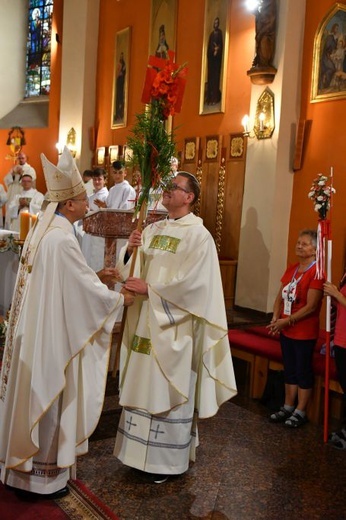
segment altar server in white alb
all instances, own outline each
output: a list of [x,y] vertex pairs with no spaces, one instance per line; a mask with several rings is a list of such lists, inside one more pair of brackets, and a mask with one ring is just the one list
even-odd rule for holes
[[126,170],[124,164],[120,161],[113,161],[111,171],[114,181],[114,185],[110,188],[108,196],[105,202],[98,200],[94,200],[94,203],[100,208],[106,207],[112,209],[129,210],[134,208],[136,203],[136,193],[134,189],[125,178],[126,176]]
[[20,227],[20,214],[23,212],[28,212],[35,215],[39,213],[45,196],[35,188],[33,188],[33,178],[28,174],[24,174],[21,179],[21,189],[20,193],[16,194],[8,204],[8,210],[9,229],[13,231],[19,231]]
[[10,224],[11,220],[8,214],[8,208],[9,204],[14,198],[18,194],[22,191],[21,179],[23,175],[28,174],[32,179],[32,187],[35,188],[36,186],[36,173],[34,168],[27,163],[27,158],[26,154],[22,151],[20,151],[16,159],[16,163],[13,167],[4,178],[4,183],[6,187],[7,191],[7,198],[6,213],[5,228],[10,229]]
[[[180,475],[188,470],[190,460],[195,461],[195,449],[198,444],[197,418],[207,418],[216,414],[221,404],[236,395],[236,386],[228,338],[228,330],[218,257],[212,236],[204,226],[202,220],[191,212],[192,205],[199,197],[200,188],[196,178],[187,172],[179,172],[164,189],[162,202],[168,211],[168,218],[148,226],[141,233],[136,230],[130,235],[128,246],[122,250],[118,265],[125,280],[125,288],[137,294],[134,305],[128,310],[122,347],[120,390],[120,403],[123,408],[116,439],[114,453],[124,464],[143,471],[143,477],[151,482],[162,483],[171,475]],[[139,247],[134,276],[126,279],[134,247]]]
[[[83,229],[83,222],[82,220],[78,222],[77,231],[77,235],[81,248],[83,254],[89,266],[96,271],[103,269],[104,263],[105,237],[93,236],[87,233]],[[93,169],[92,178],[94,189],[93,195],[89,196],[89,212],[99,211],[99,207],[95,203],[95,201],[100,201],[104,204],[107,199],[109,191],[105,185],[106,181],[106,171],[102,168]]]
[[105,283],[112,287],[116,279],[115,269],[103,270],[98,276],[86,263],[74,233],[73,223],[86,213],[88,204],[84,183],[69,151],[66,146],[57,166],[52,165],[42,154],[42,163],[48,190],[48,205],[25,241],[11,310],[0,381],[0,443],[1,481],[15,488],[22,497],[34,492],[36,497],[55,498],[63,496],[68,492],[66,485],[77,456],[88,452],[88,438],[97,426],[103,404],[113,326],[124,305],[131,304],[133,297],[110,290]]

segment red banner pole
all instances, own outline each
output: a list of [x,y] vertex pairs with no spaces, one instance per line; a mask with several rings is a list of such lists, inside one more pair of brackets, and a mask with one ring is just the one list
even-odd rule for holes
[[[325,374],[325,381],[324,404],[324,442],[327,442],[328,438],[329,409],[329,391],[330,369],[330,357],[331,329],[331,297],[327,295],[326,306],[326,339]],[[331,270],[332,248],[332,241],[330,235],[330,225],[329,228],[329,233],[327,243],[327,281],[331,283]]]
[[[324,420],[323,439],[326,444],[328,437],[329,413],[329,392],[330,370],[331,333],[331,297],[327,295],[326,306],[326,348],[325,371],[325,381],[324,404]],[[329,221],[326,221],[327,254],[327,259],[326,278],[328,282],[331,282],[332,276],[332,236],[331,223],[332,211],[333,189],[333,167],[331,167],[330,174],[330,216]]]

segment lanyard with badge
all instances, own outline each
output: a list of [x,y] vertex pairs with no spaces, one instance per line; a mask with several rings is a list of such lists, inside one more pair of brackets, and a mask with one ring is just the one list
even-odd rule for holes
[[300,276],[296,280],[296,275],[298,271],[298,265],[292,277],[291,282],[284,287],[282,291],[282,297],[284,301],[284,314],[290,317],[291,313],[292,304],[296,298],[296,294],[297,286],[299,282],[302,278],[305,273],[316,263],[315,259],[307,268],[307,269],[302,272]]

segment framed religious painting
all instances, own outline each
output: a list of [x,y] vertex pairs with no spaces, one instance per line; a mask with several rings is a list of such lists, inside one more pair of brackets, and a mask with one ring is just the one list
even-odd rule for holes
[[225,106],[226,80],[226,73],[228,57],[228,34],[229,0],[205,0],[204,31],[202,51],[201,81],[200,92],[200,113],[205,115],[215,113],[224,112]]
[[128,97],[128,74],[130,62],[130,50],[131,28],[128,27],[116,33],[114,53],[114,67],[113,80],[112,103],[111,126],[112,129],[126,127],[127,123]]
[[336,3],[328,12],[321,22],[316,33],[314,42],[311,102],[317,102],[343,98],[346,98],[346,4]]
[[119,146],[117,145],[111,145],[113,146],[109,146],[108,152],[110,165],[111,164],[119,159]]
[[100,167],[105,165],[106,153],[106,148],[104,147],[98,147],[96,150],[96,164],[99,168]]
[[133,160],[133,151],[126,143],[123,147],[123,159],[125,162],[126,163],[131,163]]
[[168,50],[175,52],[176,36],[176,31],[177,9],[178,0],[151,0],[151,10],[149,44],[149,55],[150,55],[165,59],[168,57]]
[[241,161],[245,159],[246,150],[246,146],[247,142],[246,139],[242,133],[238,133],[236,134],[231,134],[230,136],[229,159],[232,160],[236,160]]

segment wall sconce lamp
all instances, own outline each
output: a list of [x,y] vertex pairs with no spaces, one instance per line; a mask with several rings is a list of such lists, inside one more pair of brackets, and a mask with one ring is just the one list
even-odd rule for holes
[[271,138],[275,128],[274,107],[274,95],[269,88],[266,88],[257,101],[256,111],[253,130],[250,129],[250,119],[248,115],[245,115],[242,120],[242,124],[244,129],[243,135],[250,138],[265,139]]
[[[76,132],[74,128],[72,127],[67,134],[66,145],[70,151],[73,157],[75,158],[77,153],[76,140]],[[63,151],[65,145],[63,143],[59,142],[55,144],[58,151],[58,154],[61,155]]]

